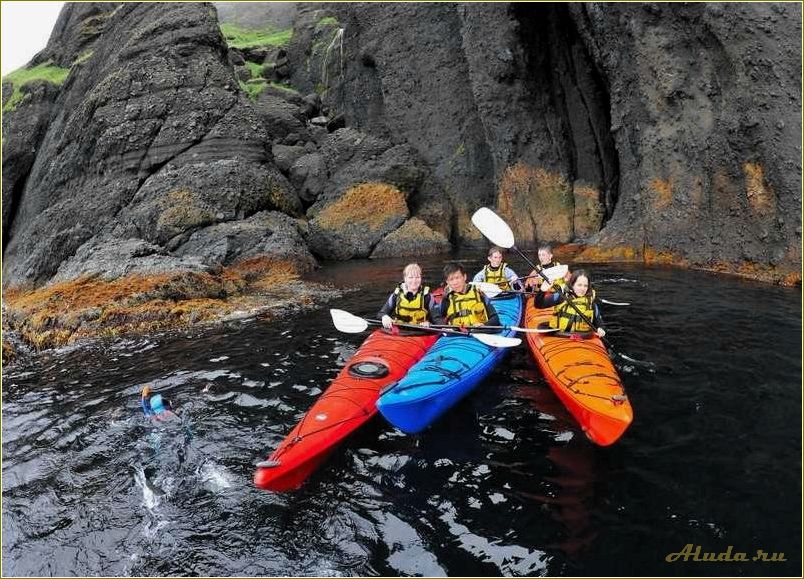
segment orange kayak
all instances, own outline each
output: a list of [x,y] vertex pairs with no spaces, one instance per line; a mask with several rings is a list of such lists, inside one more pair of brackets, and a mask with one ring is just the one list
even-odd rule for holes
[[382,388],[403,378],[407,372],[428,350],[436,341],[440,334],[393,335],[381,329],[375,331],[368,337],[326,390],[268,459],[259,464],[254,475],[254,483],[258,488],[280,492],[298,488],[342,440],[374,416],[377,412],[376,403]]
[[[633,411],[616,370],[601,340],[596,336],[577,340],[546,333],[542,334],[526,333],[529,347],[543,375],[556,395],[579,423],[589,439],[602,446],[610,445],[618,440],[633,420]],[[525,316],[525,328],[535,328],[552,317],[552,308],[536,309],[532,298],[527,300]]]

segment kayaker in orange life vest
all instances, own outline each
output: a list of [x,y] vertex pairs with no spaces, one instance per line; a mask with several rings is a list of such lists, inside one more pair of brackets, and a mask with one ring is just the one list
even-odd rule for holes
[[595,332],[601,339],[606,333],[602,326],[603,321],[595,297],[595,290],[590,288],[591,284],[591,278],[585,270],[580,269],[572,273],[566,292],[575,308],[566,299],[563,292],[557,291],[550,292],[551,285],[547,282],[543,282],[539,290],[534,297],[536,308],[543,308],[554,307],[554,315],[550,322],[550,327],[557,327],[561,332],[572,333],[580,333],[591,332],[592,328],[587,324],[579,314],[577,310],[584,314],[597,328]]
[[[561,265],[558,261],[554,260],[551,244],[543,244],[538,247],[537,255],[541,269],[547,269]],[[540,277],[535,269],[530,273],[525,281],[525,288],[530,289],[535,288],[542,284],[544,280]],[[557,282],[566,288],[566,282],[571,274],[568,272],[564,280],[557,280]]]
[[378,314],[384,328],[391,329],[394,322],[427,326],[431,323],[440,323],[441,321],[438,315],[438,309],[434,304],[434,300],[427,286],[422,286],[422,269],[417,263],[410,263],[403,270],[403,281],[388,298]]
[[462,265],[455,263],[448,263],[443,270],[448,289],[441,302],[440,309],[440,315],[448,324],[466,327],[481,325],[496,326],[500,325],[499,317],[495,309],[486,296],[473,286],[467,283],[467,274]]
[[498,284],[502,290],[518,290],[522,289],[522,285],[513,269],[503,261],[503,251],[500,247],[492,246],[489,250],[487,256],[488,264],[475,275],[472,282],[484,282]]

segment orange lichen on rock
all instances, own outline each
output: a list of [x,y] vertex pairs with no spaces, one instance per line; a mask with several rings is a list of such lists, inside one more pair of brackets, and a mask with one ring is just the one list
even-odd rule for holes
[[157,219],[157,230],[161,232],[168,237],[178,234],[192,228],[210,224],[215,222],[215,213],[211,207],[192,192],[183,190],[169,192],[162,201],[164,209]]
[[609,261],[618,262],[623,262],[642,261],[643,257],[641,247],[639,250],[630,246],[621,245],[609,247],[588,246],[579,253],[575,259],[580,262],[604,262]]
[[643,253],[643,262],[647,264],[652,264],[675,265],[684,266],[689,265],[687,261],[679,255],[671,251],[665,250],[659,250],[645,246]]
[[698,269],[720,273],[731,274],[768,283],[778,284],[784,286],[791,286],[800,285],[802,281],[801,271],[782,267],[778,267],[750,262],[743,261],[738,263],[726,262],[717,262],[704,266],[698,267]]
[[505,170],[498,185],[497,211],[510,225],[518,242],[523,246],[539,241],[567,242],[574,236],[574,203],[571,185],[563,175],[519,162]]
[[408,210],[404,193],[395,187],[385,183],[373,182],[356,185],[350,188],[340,199],[323,209],[315,218],[319,226],[328,229],[337,229],[348,224],[368,227],[372,229],[380,229],[388,220],[400,215],[408,218]]
[[576,182],[573,186],[574,208],[574,235],[577,237],[586,237],[594,234],[600,231],[604,215],[603,205],[600,200],[600,191],[591,185],[579,182]]
[[266,257],[259,257],[236,263],[215,273],[192,272],[152,275],[132,275],[110,281],[95,277],[84,277],[31,291],[9,288],[5,293],[4,330],[16,331],[22,340],[38,350],[64,345],[81,338],[149,332],[187,326],[223,317],[235,311],[259,309],[274,294],[284,294],[282,287],[299,279],[297,264]]
[[656,193],[654,200],[654,209],[659,210],[666,208],[671,204],[673,196],[673,184],[671,179],[665,180],[656,178],[652,180],[650,184],[651,189]]
[[800,285],[802,280],[800,270],[794,270],[789,267],[777,267],[745,261],[739,262],[721,262],[705,263],[693,262],[672,251],[645,247],[637,248],[625,245],[608,247],[587,247],[573,258],[572,261],[597,263],[604,262],[636,262],[651,265],[671,265],[740,276],[765,282],[788,286]]
[[755,214],[762,217],[774,217],[776,212],[776,206],[775,195],[772,189],[765,181],[763,167],[757,163],[747,162],[743,164],[743,170],[745,178],[745,189],[748,202]]

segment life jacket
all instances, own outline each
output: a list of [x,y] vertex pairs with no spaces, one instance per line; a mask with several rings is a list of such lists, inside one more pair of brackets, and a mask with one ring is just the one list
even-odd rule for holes
[[155,416],[166,411],[161,394],[156,394],[147,398],[143,397],[141,401],[142,408],[145,416]]
[[419,288],[418,292],[409,300],[406,293],[401,284],[395,289],[396,301],[396,305],[392,317],[397,321],[413,324],[420,324],[427,320],[428,312],[425,301],[425,296],[429,295],[429,287],[425,286]]
[[503,262],[497,269],[493,269],[488,263],[484,268],[485,281],[489,283],[497,284],[503,291],[512,289],[504,274],[507,264]]
[[488,313],[479,291],[473,286],[469,286],[469,289],[464,293],[460,293],[452,291],[447,294],[448,304],[446,312],[446,320],[448,324],[467,326],[483,325],[488,319]]
[[591,321],[594,322],[594,301],[596,296],[595,290],[590,288],[586,296],[567,298],[554,308],[554,315],[550,321],[550,327],[557,328],[563,332],[588,332],[594,329],[582,319],[578,312],[579,311]]

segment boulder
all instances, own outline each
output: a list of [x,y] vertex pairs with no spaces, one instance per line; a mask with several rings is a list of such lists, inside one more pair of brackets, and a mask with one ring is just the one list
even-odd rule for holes
[[176,248],[175,253],[179,256],[195,256],[208,266],[226,266],[241,260],[259,257],[266,257],[294,262],[298,267],[298,271],[307,271],[316,267],[317,263],[305,244],[295,220],[282,213],[274,211],[263,211],[243,220],[215,224],[198,230],[192,233],[184,244]]
[[306,140],[307,132],[300,107],[287,101],[284,96],[277,96],[271,92],[262,91],[254,105],[260,116],[262,123],[266,126],[272,141],[281,140],[290,134],[294,134]]
[[229,48],[227,53],[228,59],[231,64],[235,66],[245,66],[245,59],[242,53],[239,49],[233,48]]
[[290,180],[302,201],[309,204],[315,201],[321,193],[327,183],[328,177],[327,167],[322,155],[318,153],[313,153],[309,154],[305,154],[297,159],[290,169]]
[[304,146],[275,144],[272,147],[272,152],[274,160],[277,166],[283,173],[287,174],[298,159],[306,154],[306,150]]
[[379,258],[428,255],[447,253],[451,250],[451,244],[442,234],[432,230],[423,220],[415,217],[405,222],[401,227],[384,237],[371,253],[370,258]]
[[88,275],[99,276],[105,280],[111,280],[133,274],[150,275],[183,271],[200,272],[209,271],[207,267],[198,256],[190,255],[178,257],[170,254],[158,245],[137,238],[119,239],[97,237],[82,245],[73,256],[61,263],[52,281],[57,283]]
[[407,219],[409,214],[404,195],[399,189],[388,184],[374,182],[357,185],[346,191],[342,198],[326,207],[310,222],[307,237],[308,245],[313,252],[325,259],[343,260],[359,257],[368,257],[375,245],[389,233],[397,228]]

